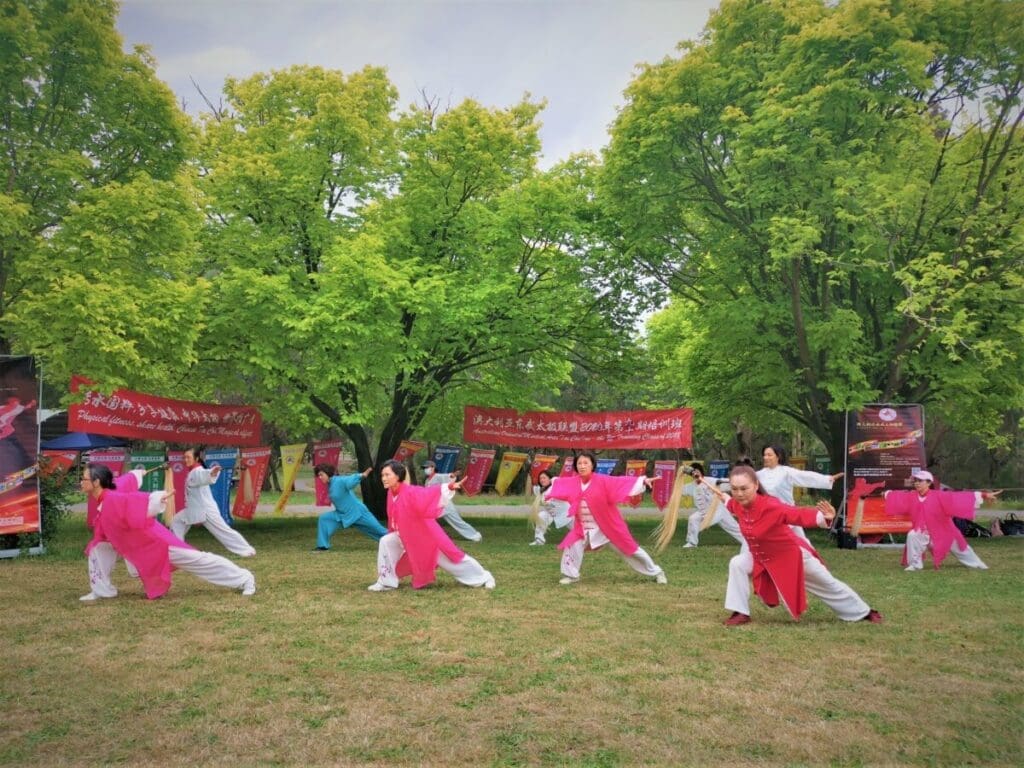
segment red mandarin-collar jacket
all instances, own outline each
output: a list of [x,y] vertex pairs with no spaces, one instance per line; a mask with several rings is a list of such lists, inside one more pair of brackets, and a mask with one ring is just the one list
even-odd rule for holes
[[819,560],[819,555],[810,544],[795,534],[788,526],[816,527],[818,511],[814,509],[790,506],[771,496],[758,494],[749,508],[732,499],[728,501],[727,508],[736,518],[754,561],[752,577],[755,592],[767,606],[778,606],[780,596],[790,614],[797,620],[807,607],[802,551],[806,550]]
[[402,482],[398,487],[398,493],[387,491],[388,530],[397,531],[402,542],[405,552],[396,565],[396,574],[400,577],[412,574],[412,586],[417,589],[435,582],[439,553],[443,552],[453,563],[460,563],[466,554],[456,546],[440,526],[436,519],[444,512],[441,503],[441,486],[421,487]]

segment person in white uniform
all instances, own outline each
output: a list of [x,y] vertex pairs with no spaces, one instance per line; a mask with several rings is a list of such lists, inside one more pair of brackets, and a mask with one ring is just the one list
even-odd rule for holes
[[228,525],[221,515],[211,491],[211,486],[216,482],[221,470],[218,464],[208,470],[200,460],[200,448],[188,448],[184,453],[184,463],[188,471],[185,486],[185,506],[171,521],[170,530],[183,541],[191,525],[203,525],[229,551],[241,557],[255,557],[256,551],[240,533]]
[[545,500],[542,495],[550,488],[553,478],[549,470],[543,470],[538,475],[538,483],[533,486],[533,492],[539,503],[534,530],[534,539],[529,546],[544,545],[546,540],[546,532],[552,523],[559,529],[568,527],[572,521],[568,514],[569,508],[568,502],[557,500]]
[[[472,542],[478,542],[482,540],[482,535],[462,518],[451,498],[446,498],[444,502],[443,512],[441,518],[451,526],[461,537]],[[428,487],[436,485],[446,486],[457,478],[452,473],[437,473],[435,463],[429,460],[422,465],[426,479],[424,485]]]
[[[745,544],[738,522],[728,511],[725,503],[719,501],[717,496],[704,482],[705,478],[704,467],[701,463],[695,462],[689,466],[693,481],[683,487],[682,492],[694,499],[694,510],[688,520],[685,548],[694,548],[698,546],[700,532],[711,525],[718,525],[740,544]],[[725,482],[709,476],[708,482],[718,485]],[[709,513],[713,518],[705,525],[705,519]]]
[[[768,445],[762,450],[763,467],[756,472],[759,485],[764,493],[776,497],[788,505],[795,506],[794,488],[801,488],[830,490],[837,479],[843,477],[843,472],[827,475],[807,470],[800,470],[788,465],[788,457],[786,452],[780,445]],[[798,526],[791,526],[801,538],[807,539],[805,532]]]

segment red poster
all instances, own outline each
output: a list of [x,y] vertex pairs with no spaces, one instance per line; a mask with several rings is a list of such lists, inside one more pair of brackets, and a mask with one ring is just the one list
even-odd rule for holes
[[240,450],[239,477],[237,494],[231,512],[232,516],[252,520],[254,516],[264,481],[268,470],[271,454],[271,447]]
[[184,452],[180,450],[167,452],[167,462],[172,474],[174,493],[174,504],[176,512],[181,511],[185,505],[185,488],[188,472],[184,464]]
[[508,409],[465,406],[463,434],[466,441],[510,446],[609,449],[690,448],[691,444],[693,410],[688,408],[652,411],[574,412],[518,412]]
[[924,415],[922,406],[915,404],[873,404],[847,414],[846,492],[847,496],[846,524],[849,529],[859,522],[858,533],[864,535],[907,532],[912,528],[909,517],[887,515],[884,510],[884,490],[905,490],[912,487],[911,474],[926,467],[924,439]]
[[475,448],[471,450],[462,487],[463,492],[470,497],[480,492],[492,466],[496,454],[496,450],[479,449]]
[[551,455],[535,454],[530,470],[533,484],[537,484],[539,474],[543,471],[548,469],[556,463],[559,457],[556,455]]
[[40,452],[44,459],[41,465],[40,476],[47,476],[54,473],[62,474],[66,473],[70,470],[78,456],[78,451],[44,450]]
[[[336,470],[340,459],[343,441],[339,440],[313,443],[313,465],[328,464]],[[327,484],[322,482],[319,477],[315,477],[316,506],[331,506],[332,503],[328,497]]]
[[654,484],[652,490],[652,497],[658,509],[663,510],[668,503],[672,491],[676,470],[677,472],[677,462],[673,460],[655,461],[653,476],[659,478]]
[[403,440],[400,445],[393,458],[395,460],[403,463],[428,445],[424,442],[413,440]]
[[[69,407],[69,430],[124,437],[182,443],[206,443],[216,445],[247,446],[258,445],[261,438],[261,413],[254,406],[210,404],[164,398],[122,389],[107,395],[88,390],[83,401]],[[87,389],[91,382],[83,377],[74,376],[71,383],[72,392]]]

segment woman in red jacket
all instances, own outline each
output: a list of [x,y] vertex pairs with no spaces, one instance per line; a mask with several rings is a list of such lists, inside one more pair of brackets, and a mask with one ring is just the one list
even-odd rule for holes
[[876,624],[882,621],[881,615],[869,607],[849,586],[832,576],[810,543],[796,535],[789,525],[827,527],[835,513],[831,505],[822,500],[815,509],[790,506],[763,492],[753,468],[737,464],[730,472],[731,498],[706,481],[708,485],[727,505],[727,509],[736,517],[748,546],[730,561],[725,607],[733,613],[724,623],[728,626],[737,626],[751,622],[749,604],[752,578],[755,592],[767,606],[774,607],[781,601],[794,619],[798,619],[807,607],[806,590],[827,604],[844,621],[866,620]]

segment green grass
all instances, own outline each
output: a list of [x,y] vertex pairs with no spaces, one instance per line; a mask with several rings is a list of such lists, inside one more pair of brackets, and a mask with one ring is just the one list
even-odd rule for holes
[[[755,604],[752,625],[730,630],[721,626],[727,563],[737,547],[715,528],[696,550],[682,550],[681,534],[659,560],[671,582],[663,588],[633,573],[610,550],[588,554],[580,585],[560,587],[555,546],[527,547],[530,536],[522,519],[469,518],[485,541],[464,547],[497,576],[495,591],[464,589],[443,573],[434,588],[374,594],[364,589],[375,577],[375,544],[351,531],[338,532],[329,553],[314,553],[315,518],[283,517],[238,524],[260,554],[247,563],[256,574],[260,591],[251,599],[178,573],[167,597],[149,602],[119,563],[115,577],[121,596],[87,606],[76,599],[87,590],[82,520],[75,516],[52,555],[0,562],[4,685],[0,686],[0,763],[12,765],[465,765],[470,766],[769,765],[1019,765],[1024,727],[1021,579],[1024,574],[1024,538],[972,541],[991,571],[971,572],[951,560],[938,572],[903,573],[896,550],[838,551],[815,533],[828,566],[886,616],[884,625],[844,624],[813,597],[802,622]],[[194,528],[189,542],[218,553],[224,550],[203,531]],[[653,519],[631,524],[640,541],[647,540]]]

